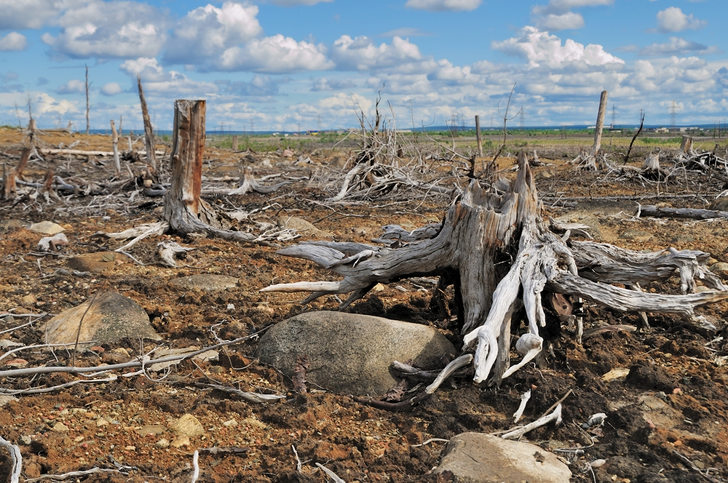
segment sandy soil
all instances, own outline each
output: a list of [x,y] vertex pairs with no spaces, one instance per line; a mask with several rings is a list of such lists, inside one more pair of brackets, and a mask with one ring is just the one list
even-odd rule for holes
[[[633,332],[611,331],[586,338],[580,346],[566,330],[553,336],[553,352],[540,363],[520,370],[499,388],[473,385],[468,379],[456,380],[413,409],[395,412],[375,408],[320,390],[296,395],[288,379],[254,360],[255,340],[221,349],[219,361],[181,363],[165,378],[137,376],[100,384],[81,384],[48,394],[20,395],[0,408],[0,436],[21,447],[24,478],[95,468],[126,470],[80,477],[81,481],[190,481],[194,449],[235,447],[236,451],[200,454],[200,481],[327,481],[316,463],[321,463],[347,481],[436,481],[428,472],[437,465],[444,443],[437,441],[416,447],[431,438],[449,438],[462,431],[492,432],[509,428],[522,391],[533,390],[524,419],[534,419],[570,390],[563,407],[563,425],[538,429],[527,437],[568,460],[576,481],[719,481],[728,479],[728,355],[727,303],[700,310],[720,323],[718,333],[696,328],[676,316],[650,316],[651,329]],[[276,246],[248,245],[208,238],[164,236],[145,239],[129,251],[141,264],[121,255],[107,272],[75,276],[66,263],[71,255],[117,249],[122,243],[94,236],[97,231],[113,232],[160,219],[163,200],[125,192],[110,196],[69,195],[59,200],[0,200],[0,339],[29,344],[43,343],[42,321],[85,300],[100,290],[114,289],[142,305],[165,342],[173,347],[204,346],[254,333],[293,314],[316,309],[336,309],[337,302],[329,297],[301,307],[300,294],[261,294],[258,290],[272,283],[329,278],[312,263],[276,256]],[[693,248],[712,253],[714,263],[728,261],[728,222],[633,218],[637,201],[620,198],[597,200],[588,198],[661,194],[639,202],[703,208],[722,183],[692,172],[689,185],[677,181],[664,186],[577,172],[562,159],[544,160],[548,164],[535,169],[538,189],[546,202],[546,214],[599,225],[595,238],[631,249]],[[213,149],[207,151],[203,187],[234,187],[244,166],[254,166],[257,175],[283,173],[301,178],[277,194],[208,198],[219,210],[264,210],[257,219],[270,221],[287,216],[302,217],[340,241],[370,242],[385,224],[399,223],[409,230],[441,219],[448,200],[385,201],[328,207],[322,201],[337,188],[317,186],[302,178],[324,168],[334,170],[350,153],[325,150],[308,154],[313,163],[294,166],[293,160],[276,154],[236,153]],[[430,308],[431,292],[404,280],[368,295],[350,310],[432,325],[457,342],[454,323]],[[49,162],[65,180],[109,180],[109,160],[58,157],[29,165],[26,180],[42,181]],[[223,274],[239,278],[238,287],[215,293],[176,290],[168,282],[175,277],[200,273]],[[75,356],[76,365],[91,366],[131,358],[154,345],[130,340],[121,347],[99,346]],[[0,369],[71,364],[72,351],[27,350],[0,361]],[[46,219],[65,226],[70,245],[46,256],[35,251],[40,236],[22,227]],[[254,405],[228,393],[194,386],[212,381],[241,390],[285,394],[285,401]],[[156,244],[163,240],[174,240],[194,248],[176,269],[156,264]],[[50,147],[79,141],[75,149],[110,149],[107,137],[46,133],[40,139]],[[608,324],[637,324],[638,317],[587,305],[586,329]],[[62,384],[78,377],[58,374],[24,378],[0,378],[1,388],[15,389]],[[16,164],[22,135],[16,130],[0,129],[0,156],[10,169]],[[184,442],[171,427],[186,413],[199,420],[203,431]],[[597,411],[608,415],[603,426],[586,429],[580,426]],[[31,326],[9,331],[30,319],[9,314],[49,313]],[[8,460],[0,450],[0,480],[8,471]],[[498,166],[506,169],[514,160],[505,157]],[[666,284],[645,289],[676,291]],[[297,472],[294,446],[302,468]]]

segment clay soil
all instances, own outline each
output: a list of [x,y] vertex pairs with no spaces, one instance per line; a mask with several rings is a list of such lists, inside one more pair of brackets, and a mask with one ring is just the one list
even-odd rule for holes
[[[580,345],[566,329],[551,336],[551,353],[508,378],[499,388],[473,384],[469,377],[457,378],[415,407],[397,411],[383,410],[314,386],[305,394],[295,393],[290,380],[255,360],[256,338],[220,349],[218,361],[182,361],[167,374],[153,373],[93,384],[81,384],[44,394],[20,395],[0,408],[0,436],[19,446],[23,457],[23,479],[95,468],[124,470],[76,477],[77,481],[190,481],[195,449],[222,448],[222,453],[201,452],[199,481],[327,481],[319,462],[346,481],[437,481],[430,471],[437,466],[445,440],[463,431],[494,432],[510,428],[522,392],[533,390],[523,420],[533,421],[564,395],[562,424],[534,430],[527,438],[569,461],[575,481],[728,481],[728,354],[727,303],[699,309],[717,324],[718,332],[706,331],[674,316],[649,315],[650,328],[636,331],[608,331],[587,337]],[[0,369],[53,365],[93,366],[132,359],[160,344],[174,348],[201,347],[257,333],[274,323],[304,311],[337,308],[337,300],[327,296],[303,307],[300,294],[259,293],[271,283],[329,279],[332,275],[308,262],[275,255],[276,248],[293,242],[251,245],[201,237],[158,236],[146,239],[128,251],[137,261],[120,254],[102,272],[74,272],[67,260],[73,255],[114,250],[123,243],[93,235],[99,231],[114,232],[161,219],[163,201],[132,190],[108,195],[65,194],[59,199],[0,200],[0,339],[27,345],[43,344],[43,323],[55,314],[79,304],[103,290],[115,290],[143,306],[162,342],[131,340],[112,346],[97,346],[84,351],[29,349],[0,360]],[[410,230],[441,219],[450,200],[413,197],[336,205],[325,203],[339,185],[314,182],[321,169],[343,178],[343,163],[351,152],[323,148],[285,158],[280,152],[242,153],[210,148],[206,151],[203,188],[235,188],[244,167],[252,166],[256,175],[281,174],[294,182],[275,193],[207,197],[221,211],[261,210],[252,218],[273,223],[292,217],[304,218],[321,231],[302,235],[299,240],[323,238],[370,243],[386,224],[399,224]],[[711,263],[728,262],[728,222],[634,218],[637,203],[704,208],[723,183],[698,172],[662,185],[577,171],[562,157],[543,159],[546,164],[535,168],[537,186],[545,204],[545,215],[593,224],[596,239],[636,250],[697,249],[712,253]],[[456,321],[430,304],[434,286],[426,280],[405,281],[378,287],[349,310],[435,326],[459,346]],[[67,181],[107,181],[112,177],[110,159],[58,156],[30,163],[24,179],[41,182],[49,165]],[[237,287],[217,292],[173,288],[171,279],[194,274],[221,274],[238,278]],[[50,220],[63,225],[70,244],[49,255],[36,251],[41,235],[25,229],[29,223]],[[612,324],[638,325],[639,315],[617,313],[589,303],[585,308],[585,329]],[[109,137],[47,132],[40,137],[47,147],[79,141],[74,149],[110,149]],[[81,376],[54,374],[23,378],[0,378],[4,390],[52,386],[76,380]],[[155,255],[157,242],[170,239],[193,248],[175,269],[159,265]],[[246,391],[286,395],[284,400],[262,404],[250,403],[231,393],[199,387],[199,383],[214,383]],[[0,132],[0,154],[10,170],[16,165],[23,133],[4,128]],[[188,413],[201,422],[203,432],[184,441],[173,431],[172,424]],[[582,426],[593,413],[606,413],[604,425],[589,428]],[[8,473],[9,460],[0,449],[0,480]],[[675,283],[642,288],[677,293]],[[28,314],[49,314],[22,329],[11,330],[29,321]],[[515,161],[504,156],[498,166],[506,171]],[[321,344],[347,344],[344,339]]]

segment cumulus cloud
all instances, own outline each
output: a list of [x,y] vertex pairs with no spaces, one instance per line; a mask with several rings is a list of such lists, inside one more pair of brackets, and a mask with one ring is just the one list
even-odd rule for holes
[[573,12],[564,12],[566,13],[559,14],[553,13],[542,16],[537,20],[538,27],[547,30],[553,31],[575,29],[581,29],[584,25],[584,19],[580,14]]
[[696,54],[705,54],[718,51],[715,47],[711,47],[695,42],[678,37],[670,37],[669,41],[665,43],[654,43],[640,50],[640,53],[645,56],[683,55]]
[[45,93],[38,93],[32,96],[32,100],[33,110],[36,115],[54,114],[63,115],[70,113],[78,112],[78,108],[72,102],[65,100],[58,100]]
[[406,7],[432,11],[469,11],[474,10],[480,6],[482,0],[407,0]]
[[77,58],[93,57],[112,58],[125,58],[139,56],[153,56],[158,53],[166,35],[164,16],[155,8],[146,4],[131,2],[117,2],[111,3],[94,0],[65,11],[58,22],[63,30],[55,37],[48,33],[43,34],[42,40],[52,48],[55,53]]
[[416,61],[422,58],[417,46],[408,40],[395,36],[391,44],[383,43],[376,45],[366,35],[353,38],[345,34],[335,41],[330,54],[338,69],[347,69],[364,70],[394,66],[406,62]]
[[57,89],[57,92],[61,94],[68,94],[85,93],[85,83],[80,80],[74,79],[69,81]]
[[268,73],[281,73],[294,71],[317,70],[324,70],[333,66],[332,62],[327,59],[323,46],[304,41],[300,41],[278,34],[273,36],[253,39],[242,45],[229,48],[225,50],[216,62],[216,67],[221,70],[247,70]]
[[182,94],[189,94],[197,96],[211,95],[217,92],[217,87],[214,83],[208,82],[195,81],[190,79],[182,73],[171,70],[167,71],[159,64],[156,58],[142,57],[135,59],[130,59],[123,62],[120,67],[125,72],[134,77],[141,77],[145,92],[170,93],[175,96]]
[[109,96],[117,95],[123,91],[122,87],[118,83],[114,82],[109,82],[104,85],[101,89],[102,94]]
[[584,20],[581,14],[572,11],[573,9],[587,7],[612,5],[613,0],[551,0],[548,4],[534,6],[531,11],[536,26],[542,29],[552,31],[574,29],[578,29],[584,27]]
[[0,51],[20,51],[24,50],[27,46],[27,40],[25,36],[17,32],[11,32],[6,35],[0,39]]
[[316,77],[313,81],[311,87],[311,91],[316,92],[323,92],[341,90],[350,89],[356,87],[358,83],[351,79],[332,79],[324,77]]
[[706,23],[705,21],[697,19],[691,14],[685,14],[679,7],[668,7],[668,8],[657,13],[657,18],[659,31],[664,32],[679,32],[685,30],[702,28]]
[[245,5],[232,2],[226,2],[219,8],[209,4],[192,10],[182,19],[175,26],[166,48],[165,60],[174,63],[192,63],[196,61],[218,56],[227,49],[245,42],[258,36],[263,31],[257,19],[258,7],[253,5]]
[[520,31],[519,35],[499,42],[492,42],[492,48],[510,54],[526,58],[532,68],[540,67],[559,68],[578,64],[591,67],[612,64],[624,64],[623,60],[606,52],[602,46],[597,44],[584,45],[568,38],[563,44],[558,36],[541,31],[532,26],[526,26]]
[[0,10],[2,14],[0,17],[0,29],[36,29],[56,21],[58,17],[64,9],[70,8],[79,7],[86,3],[84,0],[0,0]]

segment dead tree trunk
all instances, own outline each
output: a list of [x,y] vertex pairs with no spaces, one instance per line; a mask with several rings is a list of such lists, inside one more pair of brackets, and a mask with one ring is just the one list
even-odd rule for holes
[[176,100],[173,129],[174,133],[171,156],[171,167],[172,173],[171,186],[165,196],[164,217],[171,230],[180,233],[206,233],[215,236],[243,241],[252,241],[255,237],[248,233],[233,231],[224,229],[213,208],[200,197],[204,148],[206,136],[205,131],[205,116],[206,104],[204,100]]
[[155,152],[155,145],[153,129],[151,123],[143,90],[140,75],[137,78],[138,89],[143,119],[145,134],[145,142],[147,162],[156,173],[157,168],[157,164]]
[[475,122],[476,138],[477,142],[478,156],[481,157],[483,156],[482,143],[481,139],[480,122],[479,115],[475,115]]
[[608,94],[606,90],[602,90],[600,98],[600,101],[596,123],[595,135],[594,142],[592,149],[592,153],[595,157],[601,148],[601,142],[603,126],[606,110],[607,100]]
[[601,92],[599,108],[596,121],[594,143],[591,149],[587,152],[583,152],[570,163],[577,164],[581,169],[596,170],[603,166],[611,167],[605,156],[601,151],[601,143],[603,126],[607,102],[607,90]]
[[[513,373],[540,352],[543,344],[539,331],[546,323],[541,294],[547,291],[580,297],[623,311],[672,312],[693,318],[695,306],[728,298],[728,288],[701,265],[710,256],[701,252],[672,250],[645,254],[620,249],[612,246],[586,242],[567,244],[565,240],[551,232],[541,217],[541,209],[530,168],[525,156],[519,156],[519,174],[505,192],[483,190],[476,180],[472,181],[459,201],[451,206],[436,236],[397,248],[384,248],[339,242],[320,242],[306,243],[282,249],[280,254],[308,259],[339,274],[343,279],[336,281],[287,283],[265,287],[263,291],[312,291],[306,302],[324,295],[351,293],[344,306],[363,296],[379,282],[391,282],[410,276],[456,274],[456,288],[462,304],[462,332],[465,351],[475,345],[475,382],[482,382],[490,376],[497,382]],[[682,295],[654,294],[621,288],[610,283],[630,285],[668,278],[674,274],[679,274],[683,294],[694,287],[694,280],[699,279],[712,290]],[[518,341],[515,349],[524,356],[519,363],[509,368],[510,333],[511,318],[522,306],[525,310],[528,328]]]
[[114,120],[111,120],[110,123],[112,135],[112,139],[113,159],[114,163],[115,173],[118,177],[121,171],[120,164],[120,159],[119,155],[118,146],[119,137],[116,128]]

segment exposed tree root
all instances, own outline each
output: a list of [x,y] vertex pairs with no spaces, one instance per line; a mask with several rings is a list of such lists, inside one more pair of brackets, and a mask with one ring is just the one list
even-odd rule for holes
[[[677,313],[696,320],[694,309],[700,305],[728,299],[728,288],[701,265],[710,255],[701,252],[669,250],[649,253],[635,252],[592,242],[568,242],[552,232],[541,217],[541,210],[528,162],[521,155],[518,176],[505,193],[495,190],[484,190],[476,181],[472,182],[458,201],[452,205],[438,231],[430,238],[422,239],[400,247],[378,248],[366,245],[331,242],[305,243],[281,249],[280,254],[308,259],[343,276],[339,281],[289,283],[269,286],[261,291],[312,291],[306,302],[327,294],[351,294],[341,306],[346,306],[365,295],[374,285],[413,276],[457,274],[455,283],[462,306],[461,328],[465,351],[474,346],[475,382],[483,382],[491,376],[496,382],[511,374],[540,352],[544,342],[538,331],[547,324],[541,296],[545,290],[581,297],[621,311]],[[625,284],[633,286],[652,281],[667,279],[673,275],[679,275],[682,295],[653,294],[610,285]],[[511,317],[523,307],[529,327],[516,343],[516,349],[524,356],[521,362],[510,369],[510,337]],[[691,294],[698,278],[711,290]]]

